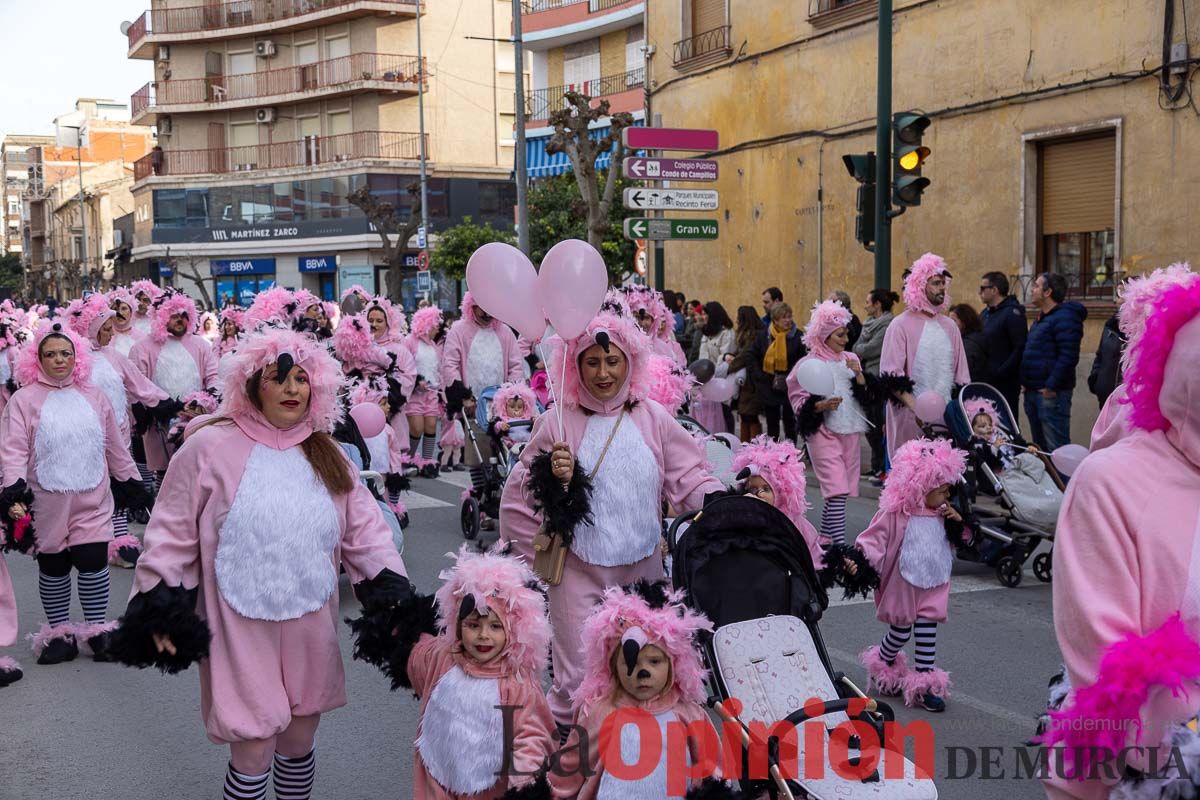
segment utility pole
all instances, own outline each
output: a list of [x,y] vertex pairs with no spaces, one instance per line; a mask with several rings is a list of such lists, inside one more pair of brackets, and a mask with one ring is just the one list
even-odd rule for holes
[[[424,108],[425,75],[421,34],[422,0],[416,0],[416,18],[418,73],[419,80],[418,89],[419,126],[420,168],[421,222],[427,241],[429,235],[427,190],[427,159],[425,129]],[[406,247],[408,243],[401,243],[401,247]]]
[[[665,253],[664,242],[660,240],[652,241],[654,249],[654,288],[660,293],[665,290]],[[662,128],[662,117],[660,113],[655,113],[652,118],[653,126],[657,128]],[[664,213],[660,211],[654,211],[653,216],[660,219],[664,217]],[[662,156],[662,151],[655,151],[654,154],[657,158]],[[664,182],[663,186],[670,185]]]
[[514,156],[517,202],[518,247],[525,254],[529,254],[529,233],[528,226],[526,143],[525,124],[526,100],[524,78],[521,0],[513,0],[513,31],[515,82],[515,110],[516,144]]
[[890,195],[891,187],[891,119],[892,91],[892,0],[879,0],[878,18],[879,22],[877,78],[877,138],[875,152],[875,236],[874,251],[875,287],[887,289],[891,287],[891,248],[890,237],[891,215]]
[[82,236],[80,282],[82,286],[87,275],[87,254],[88,246],[86,222],[86,206],[84,192],[84,185],[82,165],[82,130],[80,127],[77,131],[77,164],[79,175],[80,192],[79,199],[81,230]]

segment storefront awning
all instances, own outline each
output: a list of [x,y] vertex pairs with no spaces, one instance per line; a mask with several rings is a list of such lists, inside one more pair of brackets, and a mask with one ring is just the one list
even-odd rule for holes
[[[528,177],[532,179],[563,174],[571,169],[569,158],[565,153],[548,154],[545,147],[551,137],[527,138],[526,143],[526,166]],[[597,158],[595,163],[597,170],[608,169],[611,152],[603,152]],[[606,126],[589,131],[589,137],[597,141],[610,133],[610,127]],[[640,126],[645,123],[636,120],[635,125]]]

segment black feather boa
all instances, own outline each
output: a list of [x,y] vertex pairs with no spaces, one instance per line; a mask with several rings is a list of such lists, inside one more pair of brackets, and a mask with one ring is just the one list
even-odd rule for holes
[[[35,529],[33,523],[33,507],[34,497],[32,491],[23,479],[18,480],[0,491],[0,513],[3,523],[3,537],[0,541],[0,552],[30,553],[35,547]],[[9,515],[9,511],[18,503],[23,504],[29,513],[27,519],[22,525],[22,521],[13,520]]]
[[408,661],[413,649],[423,634],[437,635],[437,617],[434,596],[414,594],[410,588],[407,594],[391,602],[379,602],[368,595],[368,601],[364,603],[363,614],[358,619],[346,619],[354,634],[353,658],[377,666],[390,680],[392,690],[402,687],[412,689],[408,674]]
[[579,525],[590,523],[593,519],[590,506],[593,487],[590,479],[576,460],[570,482],[566,487],[553,473],[550,452],[541,452],[531,460],[529,471],[529,487],[534,499],[533,512],[541,513],[548,530],[562,536],[567,545],[571,545],[575,528]]
[[706,778],[688,790],[685,796],[685,800],[744,800],[747,796],[742,792],[733,788],[725,782],[714,778]]
[[[819,573],[822,586],[828,591],[835,585],[841,586],[844,591],[843,597],[848,600],[858,596],[866,598],[879,587],[880,576],[867,559],[864,553],[856,547],[843,544],[833,544],[824,552],[824,568]],[[857,566],[855,574],[850,574],[844,562],[848,559]]]
[[400,473],[386,473],[384,476],[384,482],[386,490],[390,493],[395,494],[409,490],[411,486],[411,480]]
[[129,479],[121,482],[114,477],[110,477],[110,487],[113,495],[115,510],[135,513],[140,510],[148,512],[153,509],[154,499],[146,490],[144,485],[140,479]]
[[864,379],[864,383],[859,383],[857,379],[850,381],[850,388],[852,396],[864,410],[883,399],[877,391],[872,391],[872,382],[878,380],[873,376],[863,373]]
[[10,394],[14,394],[18,389],[19,387],[15,380],[10,376],[5,383],[5,387]]
[[[205,621],[194,612],[199,589],[185,590],[182,586],[169,587],[161,581],[148,592],[139,593],[132,598],[116,629],[109,634],[107,654],[114,661],[138,668],[155,667],[168,674],[175,674],[208,657],[211,640],[211,632]],[[174,655],[158,651],[154,643],[153,634],[168,636],[177,651]]]
[[897,395],[906,394],[912,394],[915,389],[915,385],[912,379],[904,375],[888,374],[884,373],[872,380],[878,382],[878,390],[881,396],[891,402],[894,406],[903,408],[905,404]]
[[818,433],[824,422],[824,412],[816,410],[816,404],[825,400],[824,396],[810,394],[801,406],[796,421],[799,435],[805,439]]
[[165,425],[169,424],[172,419],[182,411],[184,407],[181,402],[172,398],[168,398],[159,402],[159,403],[148,410],[149,415],[153,420]]
[[465,385],[462,380],[455,380],[445,391],[447,416],[452,419],[462,411],[464,401],[472,396],[472,392]]
[[509,788],[500,800],[550,800],[553,796],[545,772],[539,772],[534,781],[521,788]]

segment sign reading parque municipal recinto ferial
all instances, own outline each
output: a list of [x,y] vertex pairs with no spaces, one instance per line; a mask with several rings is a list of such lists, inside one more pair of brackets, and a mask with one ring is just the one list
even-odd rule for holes
[[624,219],[624,234],[627,239],[636,240],[640,239],[657,240],[714,240],[718,238],[718,221],[713,219],[691,220],[639,218]]
[[624,177],[628,179],[645,180],[717,181],[718,177],[718,162],[714,160],[692,159],[657,159],[633,157],[623,159],[622,168]]
[[705,211],[716,210],[719,206],[719,196],[717,190],[697,190],[638,188],[626,188],[623,193],[624,208],[636,210],[660,210]]

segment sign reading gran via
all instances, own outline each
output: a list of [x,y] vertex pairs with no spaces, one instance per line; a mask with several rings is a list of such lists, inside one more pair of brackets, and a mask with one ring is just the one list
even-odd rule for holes
[[643,218],[627,218],[624,222],[624,234],[627,239],[636,240],[640,239],[657,240],[714,240],[718,238],[718,221],[713,219],[689,220]]

